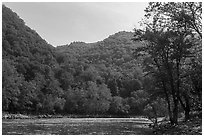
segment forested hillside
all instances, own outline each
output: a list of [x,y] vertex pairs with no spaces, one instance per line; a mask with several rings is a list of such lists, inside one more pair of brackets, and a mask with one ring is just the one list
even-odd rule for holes
[[[55,58],[55,49],[39,36],[36,32],[25,25],[24,21],[9,9],[3,5],[2,8],[2,72],[2,91],[3,111],[16,112],[30,112],[30,113],[38,111],[40,112],[45,111],[50,111],[50,107],[54,107],[57,101],[63,100],[62,95],[62,91],[59,87],[59,82],[55,79],[53,70],[58,67],[57,62]],[[48,102],[54,102],[53,106],[49,106]]]
[[192,113],[200,113],[202,109],[202,32],[201,15],[202,7],[201,3],[185,3],[150,3],[146,10],[146,18],[149,22],[143,22],[144,30],[135,29],[135,33],[122,31],[112,35],[102,41],[94,43],[74,42],[68,45],[59,46],[55,48],[50,45],[37,34],[36,32],[25,25],[24,21],[8,8],[3,5],[2,8],[2,97],[2,103],[3,111],[13,113],[44,114],[87,114],[96,115],[100,114],[105,115],[143,115],[147,116],[155,122],[157,117],[164,116],[168,118],[173,126],[178,123],[178,117],[184,115],[187,121]]
[[3,61],[3,110],[8,112],[45,113],[90,114],[141,114],[142,112],[141,106],[137,104],[137,94],[141,94],[142,82],[143,81],[141,68],[137,65],[139,61],[134,58],[133,55],[134,49],[141,45],[139,43],[132,40],[134,34],[131,32],[120,32],[110,36],[104,40],[96,43],[73,42],[69,45],[60,46],[55,48],[50,45],[44,40],[33,30],[26,26],[22,19],[21,19],[7,7],[3,6],[3,34],[2,38]]

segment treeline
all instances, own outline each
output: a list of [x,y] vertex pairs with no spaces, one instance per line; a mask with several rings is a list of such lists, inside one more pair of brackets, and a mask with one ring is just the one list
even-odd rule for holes
[[169,118],[172,124],[176,124],[180,114],[184,113],[186,120],[190,117],[190,112],[201,112],[202,104],[202,56],[201,52],[202,46],[201,15],[202,7],[201,3],[150,3],[146,10],[146,22],[143,22],[144,30],[135,29],[135,33],[129,32],[120,32],[110,36],[105,40],[95,43],[88,44],[81,42],[74,42],[69,45],[60,46],[55,48],[48,44],[34,31],[27,27],[23,21],[14,13],[9,9],[3,5],[2,20],[2,87],[2,103],[3,111],[14,113],[79,114],[103,114],[126,115],[145,115],[154,120],[160,116],[165,116]]

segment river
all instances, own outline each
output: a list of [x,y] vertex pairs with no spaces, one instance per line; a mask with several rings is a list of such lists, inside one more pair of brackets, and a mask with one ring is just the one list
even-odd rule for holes
[[5,135],[143,135],[152,134],[152,132],[150,128],[149,129],[147,124],[152,123],[146,119],[142,118],[53,118],[51,119],[2,119],[2,134]]

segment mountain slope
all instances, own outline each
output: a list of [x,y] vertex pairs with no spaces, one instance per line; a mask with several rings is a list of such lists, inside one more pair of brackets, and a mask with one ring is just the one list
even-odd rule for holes
[[2,8],[2,84],[2,93],[3,111],[15,112],[29,112],[29,113],[37,111],[40,112],[46,112],[53,111],[47,103],[51,100],[51,102],[55,102],[55,100],[60,99],[61,90],[59,86],[59,82],[55,79],[53,69],[57,67],[58,65],[55,58],[55,49],[44,40],[33,30],[26,26],[23,20],[18,17],[18,15],[8,8],[3,5]]
[[37,57],[39,56],[45,56],[48,58],[52,58],[53,54],[54,47],[50,45],[44,40],[33,30],[26,26],[23,20],[19,18],[17,14],[12,12],[11,10],[3,5],[2,8],[2,44],[3,58],[11,58],[13,59],[17,57],[26,57],[30,59],[37,60],[41,62],[44,62]]
[[111,35],[107,38],[102,41],[101,41],[94,43],[74,42],[69,45],[58,46],[56,49],[57,53],[64,54],[64,56],[68,56],[77,60],[82,60],[85,62],[96,66],[100,64],[105,64],[107,68],[108,67],[111,67],[112,69],[116,69],[117,71],[124,72],[128,70],[133,72],[135,70],[129,70],[131,69],[135,69],[138,60],[135,59],[133,55],[134,50],[142,44],[135,42],[134,43],[132,39],[134,34],[131,32],[129,32],[122,31],[115,34]]
[[105,113],[114,114],[124,114],[136,112],[135,105],[131,108],[129,99],[138,90],[142,88],[141,81],[141,69],[138,65],[139,60],[136,60],[133,55],[134,49],[141,45],[140,43],[136,43],[131,40],[133,33],[123,31],[110,36],[102,41],[94,43],[74,42],[69,45],[66,45],[55,48],[50,45],[44,40],[33,30],[26,26],[23,20],[18,17],[18,15],[8,8],[2,5],[2,61],[2,101],[3,111],[7,111],[13,113],[48,113],[52,114],[56,113],[97,114]]
[[[107,84],[110,89],[113,96],[129,97],[132,92],[141,88],[141,82],[140,84],[141,78],[142,70],[138,64],[141,64],[140,60],[135,58],[133,54],[137,47],[141,46],[141,43],[131,41],[133,37],[133,32],[127,32],[123,31],[112,35],[102,41],[94,43],[75,42],[68,45],[60,46],[55,49],[58,54],[59,52],[57,60],[60,66],[75,76],[85,75],[89,75],[89,79]],[[79,71],[71,71],[70,68],[75,68],[75,70],[81,70]],[[79,79],[78,82],[82,80]]]

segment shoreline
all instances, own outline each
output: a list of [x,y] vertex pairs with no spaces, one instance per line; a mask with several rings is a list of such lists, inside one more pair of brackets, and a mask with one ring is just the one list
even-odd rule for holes
[[144,116],[139,116],[127,115],[129,116],[125,115],[79,115],[75,114],[59,115],[61,114],[54,115],[44,114],[34,115],[16,114],[2,113],[2,119],[40,119],[44,118],[42,119],[61,118],[97,118],[99,119],[106,118],[115,119],[113,118],[122,119],[126,119],[124,118],[131,119],[142,119],[148,121],[150,120]]

